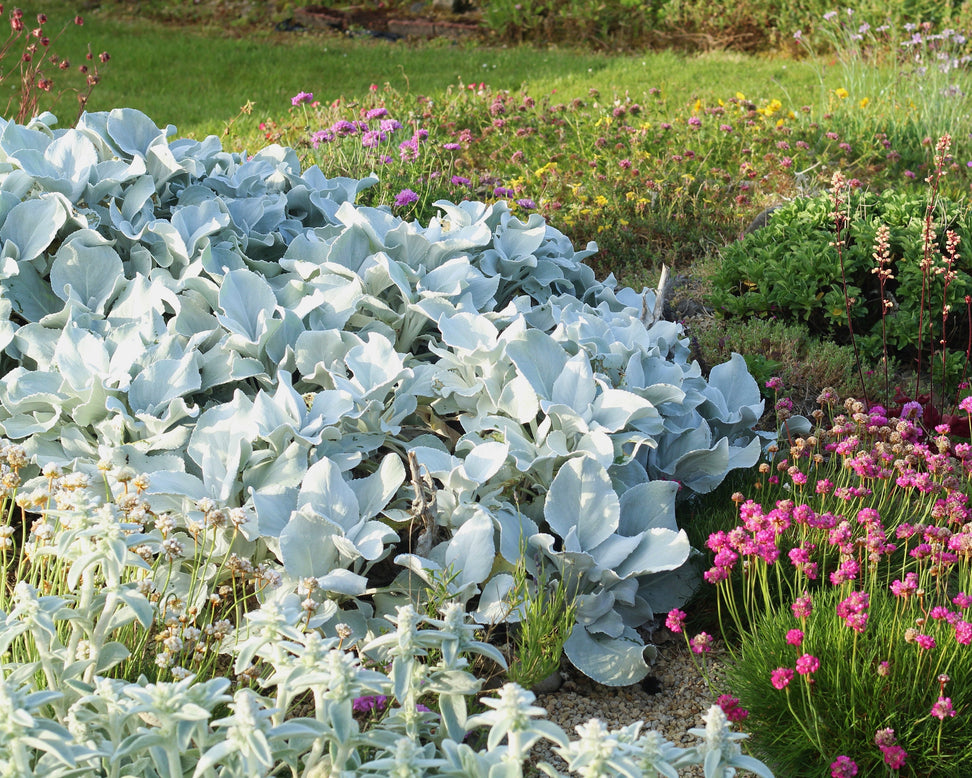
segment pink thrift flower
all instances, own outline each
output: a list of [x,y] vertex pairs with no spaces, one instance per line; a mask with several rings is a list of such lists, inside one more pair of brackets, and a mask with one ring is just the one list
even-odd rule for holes
[[916,634],[915,640],[919,647],[925,650],[930,650],[936,646],[935,639],[931,636],[923,634]]
[[303,92],[302,91],[295,95],[292,99],[292,105],[295,106],[305,103],[309,103],[313,101],[313,93]]
[[951,699],[947,697],[940,696],[931,708],[930,715],[943,720],[947,717],[952,717],[956,716],[956,712],[953,707]]
[[896,743],[896,739],[893,728],[884,728],[876,732],[874,742],[880,747],[884,747],[893,745]]
[[687,614],[677,608],[670,611],[667,615],[665,623],[667,628],[674,633],[682,633],[684,622]]
[[729,694],[722,694],[717,699],[717,703],[723,711],[727,719],[731,722],[737,722],[745,720],[749,716],[749,711],[739,706],[739,699]]
[[954,624],[955,638],[958,643],[962,645],[968,645],[972,644],[972,624],[964,620],[959,620]]
[[786,635],[786,642],[791,645],[799,647],[802,643],[804,635],[803,631],[796,629],[790,629]]
[[812,655],[805,653],[796,660],[796,671],[802,675],[808,675],[814,673],[819,669],[820,663],[819,659]]
[[801,619],[807,618],[811,615],[812,609],[812,602],[811,597],[806,593],[804,596],[800,597],[792,604],[791,608],[795,617]]
[[701,632],[690,641],[691,648],[694,653],[699,654],[710,653],[713,642],[712,636],[705,632]]
[[881,750],[884,756],[884,761],[891,769],[898,770],[905,766],[907,754],[901,746],[897,745],[881,746]]
[[830,765],[831,769],[831,778],[852,778],[858,774],[858,766],[854,761],[845,755],[841,755]]
[[959,405],[959,409],[968,413],[972,414],[972,395],[964,398],[960,401]]
[[952,599],[952,603],[957,607],[964,609],[966,609],[972,606],[972,597],[963,592],[961,592]]
[[793,669],[780,667],[771,672],[771,682],[775,689],[782,690],[787,686],[794,677],[794,673]]

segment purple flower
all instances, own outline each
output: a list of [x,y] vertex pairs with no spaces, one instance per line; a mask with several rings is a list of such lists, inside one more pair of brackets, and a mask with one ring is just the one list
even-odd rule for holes
[[691,116],[688,121],[688,125],[692,127],[700,127],[702,123],[700,118],[695,116]]
[[398,120],[392,119],[384,119],[379,122],[379,127],[382,133],[391,133],[401,128],[402,126]]
[[831,778],[852,778],[858,774],[858,766],[854,761],[845,755],[841,755],[830,765],[831,769]]
[[387,116],[388,112],[386,108],[382,107],[372,109],[368,110],[365,114],[365,119],[371,120],[369,119],[381,118]]
[[309,103],[313,101],[313,93],[304,92],[300,92],[292,98],[292,105],[295,106],[305,103]]
[[496,186],[493,191],[493,195],[497,197],[507,197],[505,198],[513,197],[515,193],[513,189],[507,188],[508,187]]
[[898,770],[905,766],[907,754],[901,746],[897,745],[892,745],[888,746],[879,746],[884,756],[884,760],[891,769]]
[[331,130],[339,137],[343,137],[357,133],[357,126],[353,123],[346,120],[339,120],[332,125]]
[[380,142],[386,139],[385,134],[375,130],[369,130],[363,134],[361,140],[362,146],[369,148],[373,148],[378,146]]
[[373,696],[366,696],[358,697],[353,700],[352,707],[354,712],[362,713],[381,712],[387,707],[388,699],[386,695],[375,695]]
[[451,176],[451,184],[459,186],[469,186],[471,183],[470,179],[457,175]]
[[395,197],[395,207],[403,207],[415,202],[419,199],[417,193],[410,189],[405,188]]
[[527,198],[523,198],[515,201],[517,205],[524,208],[529,210],[533,210],[537,209],[537,205],[533,199]]
[[451,143],[444,143],[442,146],[443,149],[453,151],[461,149],[461,144],[455,143],[449,142]]

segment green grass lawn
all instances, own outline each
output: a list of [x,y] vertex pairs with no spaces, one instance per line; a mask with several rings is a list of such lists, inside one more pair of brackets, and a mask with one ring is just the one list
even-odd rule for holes
[[[79,61],[89,42],[94,52],[108,50],[112,58],[89,103],[89,110],[106,110],[121,106],[141,109],[161,125],[174,124],[180,135],[218,134],[249,100],[258,116],[285,115],[292,95],[309,90],[320,101],[365,94],[371,84],[390,84],[399,91],[436,96],[456,83],[485,83],[494,89],[515,89],[526,85],[534,95],[555,93],[561,101],[586,96],[592,87],[607,95],[626,92],[638,100],[651,87],[660,87],[675,100],[716,98],[739,91],[751,99],[789,99],[798,104],[817,101],[818,82],[812,67],[804,61],[718,52],[683,57],[667,51],[615,55],[562,48],[521,46],[496,48],[439,41],[424,43],[348,38],[326,33],[276,33],[269,24],[244,36],[215,34],[210,28],[177,27],[121,14],[116,6],[109,5],[84,13],[84,27],[69,26],[53,46],[63,56]],[[43,10],[49,15],[48,34],[74,16],[76,6],[58,0],[24,7],[27,17]],[[73,96],[66,94],[54,112],[74,116]]]

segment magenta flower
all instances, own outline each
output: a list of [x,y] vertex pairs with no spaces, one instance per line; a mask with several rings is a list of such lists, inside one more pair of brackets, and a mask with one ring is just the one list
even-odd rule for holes
[[898,770],[905,766],[907,754],[901,746],[897,745],[881,746],[881,750],[884,756],[884,761],[891,769]]
[[461,144],[455,143],[449,142],[451,143],[446,143],[442,144],[442,149],[453,151],[461,149]]
[[699,654],[710,653],[713,643],[713,637],[703,630],[690,641],[691,648],[694,653]]
[[691,116],[688,121],[688,125],[692,127],[699,127],[702,123],[700,118],[695,116]]
[[665,623],[667,628],[674,633],[679,633],[683,631],[683,627],[687,614],[677,608],[670,611],[667,616]]
[[774,376],[765,382],[765,388],[775,391],[781,391],[784,387],[781,377]]
[[405,188],[395,197],[395,207],[403,207],[415,202],[419,199],[417,193],[410,189]]
[[929,650],[937,646],[933,637],[925,634],[917,634],[915,637],[915,641],[922,650]]
[[811,654],[805,653],[796,660],[796,671],[802,675],[808,675],[814,673],[819,669],[820,663],[819,659]]
[[959,404],[959,409],[968,413],[972,414],[972,395],[971,395],[962,399]]
[[729,694],[722,694],[717,699],[717,703],[723,711],[727,719],[731,722],[737,722],[745,720],[749,716],[749,711],[739,706],[739,699]]
[[304,103],[309,103],[313,101],[313,93],[304,92],[300,92],[292,98],[292,105],[297,106]]
[[868,616],[867,609],[869,605],[869,595],[862,591],[854,591],[837,605],[836,611],[838,616],[843,619],[848,626],[857,632],[863,633],[866,627]]
[[790,668],[779,667],[771,672],[771,682],[775,689],[782,690],[787,686],[794,677],[794,671]]
[[951,699],[947,697],[940,696],[937,701],[933,704],[930,715],[943,720],[947,717],[952,717],[956,716],[956,712],[953,707]]
[[858,767],[856,763],[846,755],[841,755],[830,765],[831,769],[831,778],[852,778],[858,774]]
[[810,596],[806,594],[804,596],[800,597],[792,604],[791,608],[795,617],[801,619],[807,618],[811,615],[812,609],[812,601]]
[[954,624],[955,636],[956,641],[962,645],[968,645],[972,644],[972,624],[964,620],[959,620]]
[[790,629],[786,635],[786,642],[791,645],[799,647],[802,643],[804,636],[803,631],[796,629]]
[[352,707],[354,712],[362,713],[381,712],[387,707],[388,699],[386,695],[375,695],[373,696],[366,696],[358,697],[353,700]]

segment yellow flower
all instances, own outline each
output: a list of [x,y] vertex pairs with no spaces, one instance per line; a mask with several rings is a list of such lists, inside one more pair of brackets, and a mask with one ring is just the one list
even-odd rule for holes
[[864,96],[859,102],[859,107],[862,109],[866,108],[870,101],[868,97]]
[[837,97],[843,100],[849,96],[849,92],[844,88],[842,87],[835,90],[834,92]]
[[608,200],[605,196],[601,195],[597,195],[594,200],[595,205],[602,207],[606,206],[608,204]]
[[692,108],[692,113],[696,113],[700,111],[702,107],[702,103],[700,98],[697,98]]
[[744,94],[738,91],[735,93],[735,97],[739,100],[745,100],[745,98]]
[[627,191],[625,195],[626,200],[629,201],[635,200],[637,196],[635,192],[631,191]]

